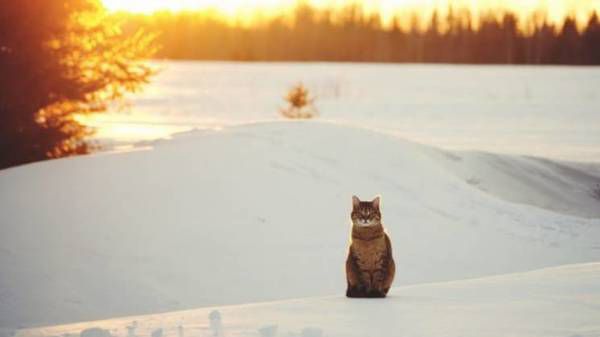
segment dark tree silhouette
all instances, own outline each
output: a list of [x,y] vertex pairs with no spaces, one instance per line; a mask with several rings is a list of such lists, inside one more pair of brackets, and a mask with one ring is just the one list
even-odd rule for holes
[[576,26],[576,21],[572,18],[568,17],[564,22],[563,26],[557,41],[557,48],[556,52],[557,58],[557,63],[566,64],[570,63],[575,64],[581,64],[582,58],[580,44],[580,36]]
[[[300,0],[291,16],[267,19],[249,27],[234,24],[211,17],[207,12],[159,13],[150,16],[138,15],[126,15],[129,30],[134,31],[141,27],[149,31],[161,32],[159,42],[164,47],[157,56],[170,59],[226,60],[259,61],[346,61],[369,62],[413,62],[523,64],[600,64],[600,25],[596,14],[591,15],[588,24],[580,31],[573,18],[566,18],[562,24],[556,25],[548,22],[544,13],[536,13],[524,25],[514,13],[480,13],[477,23],[469,9],[448,8],[446,16],[436,11],[425,21],[415,13],[409,13],[393,18],[389,26],[384,26],[379,16],[365,12],[357,3],[336,10],[314,8],[307,2]],[[522,26],[530,27],[525,34]]]
[[583,53],[584,57],[583,62],[586,64],[598,64],[600,61],[600,24],[598,16],[595,11],[588,21],[587,26],[583,33],[582,37]]
[[152,52],[150,45],[151,38],[140,33],[123,36],[113,19],[103,15],[99,2],[91,0],[29,0],[25,1],[0,1],[0,115],[2,119],[0,126],[0,168],[50,158],[86,153],[93,147],[84,140],[92,131],[78,122],[76,115],[103,111],[109,101],[121,97],[124,92],[137,90],[141,84],[147,81],[152,72],[148,66],[136,61]]

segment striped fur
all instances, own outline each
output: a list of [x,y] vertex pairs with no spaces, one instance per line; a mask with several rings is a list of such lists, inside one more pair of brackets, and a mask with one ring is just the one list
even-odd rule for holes
[[392,254],[391,242],[381,223],[381,216],[379,208],[379,197],[369,202],[360,201],[357,197],[353,197],[352,225],[352,237],[346,262],[347,288],[346,296],[351,297],[385,297],[391,286],[395,273],[395,265]]

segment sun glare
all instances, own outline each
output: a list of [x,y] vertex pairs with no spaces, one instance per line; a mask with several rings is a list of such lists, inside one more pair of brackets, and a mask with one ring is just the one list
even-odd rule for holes
[[95,128],[96,131],[94,135],[94,139],[110,139],[119,142],[128,142],[152,139],[165,138],[169,138],[173,133],[189,130],[189,126],[162,124],[160,119],[152,118],[151,115],[108,113],[101,114],[81,115],[76,115],[75,119],[79,122],[88,127]]
[[210,9],[214,9],[229,15],[235,15],[242,12],[252,11],[258,9],[265,9],[270,10],[282,8],[293,2],[291,1],[269,0],[256,0],[252,1],[242,0],[230,0],[226,1],[220,0],[179,0],[175,1],[153,0],[104,0],[103,2],[106,8],[112,11],[125,11],[141,13],[150,13],[163,10],[176,11]]
[[[600,11],[600,0],[374,0],[370,1],[362,0],[307,0],[306,2],[317,7],[327,7],[338,8],[347,4],[360,3],[367,12],[378,12],[386,22],[402,11],[415,10],[426,16],[436,9],[444,11],[451,5],[455,8],[468,8],[474,13],[507,9],[513,11],[523,18],[541,12],[552,22],[559,22],[567,16],[574,16],[581,20],[586,18],[592,10]],[[170,1],[158,0],[103,0],[105,7],[111,11],[123,11],[139,13],[149,13],[166,10],[173,11],[212,9],[233,19],[239,19],[243,20],[259,12],[267,15],[284,11],[296,5],[298,0],[174,0]]]

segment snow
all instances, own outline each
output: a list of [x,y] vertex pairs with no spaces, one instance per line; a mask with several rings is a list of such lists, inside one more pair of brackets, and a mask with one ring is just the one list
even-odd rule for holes
[[[49,325],[138,314],[316,296],[339,295],[345,292],[344,260],[349,234],[349,212],[353,193],[366,199],[381,193],[383,220],[393,242],[397,271],[395,286],[473,278],[568,264],[598,261],[600,257],[600,218],[588,185],[600,179],[595,166],[521,157],[449,151],[413,143],[392,135],[336,123],[312,121],[308,122],[269,122],[182,133],[170,140],[153,142],[137,152],[103,154],[50,161],[0,171],[0,327],[10,328]],[[365,309],[390,316],[373,301],[353,313],[343,298],[316,300],[332,304],[331,320],[361,319]],[[403,322],[416,317],[405,308],[404,290],[428,288],[401,288],[389,303],[398,303]],[[263,326],[278,325],[281,334],[289,327],[266,317],[247,318]],[[323,318],[315,325],[293,327],[299,334],[303,328],[322,328],[325,337],[334,331],[324,325]],[[410,297],[418,311],[428,300]],[[226,330],[230,312],[219,309]],[[134,329],[137,336],[150,336],[141,325]],[[172,334],[177,324],[165,327],[165,335]],[[442,311],[434,311],[435,318],[443,319]],[[125,336],[128,322],[119,327]],[[481,310],[486,303],[472,303]],[[483,327],[487,320],[472,323]]]
[[111,335],[110,331],[103,329],[95,327],[92,327],[81,331],[80,336],[83,337],[110,337]]
[[583,162],[600,161],[600,67],[530,66],[481,66],[345,63],[247,63],[225,62],[168,62],[155,63],[163,70],[142,93],[131,97],[132,106],[120,114],[108,114],[95,122],[103,127],[99,137],[128,142],[167,136],[171,133],[195,127],[200,128],[215,128],[252,122],[280,119],[279,111],[285,104],[283,97],[293,85],[302,81],[316,98],[315,104],[321,119],[387,131],[406,139],[447,149],[480,150],[497,153],[528,155]]
[[535,157],[502,155],[478,152],[465,152],[444,163],[445,167],[462,179],[473,186],[481,190],[514,202],[529,204],[563,213],[589,217],[600,217],[599,199],[593,197],[598,181],[599,173],[578,163],[567,163]]
[[[596,336],[600,333],[600,263],[588,263],[562,266],[520,273],[466,280],[401,287],[393,289],[387,299],[349,299],[339,296],[300,299],[276,302],[206,308],[192,310],[49,327],[19,331],[17,337],[75,336],[83,329],[92,326],[110,330],[114,337],[126,336],[124,327],[132,320],[137,320],[140,326],[139,337],[148,336],[153,329],[164,329],[166,337],[176,337],[177,327],[181,323],[189,336],[259,336],[263,337],[290,336],[316,337],[413,336],[462,336],[466,337],[495,336],[545,337]],[[215,335],[210,328],[209,314],[215,310],[219,310],[223,323],[223,330]]]

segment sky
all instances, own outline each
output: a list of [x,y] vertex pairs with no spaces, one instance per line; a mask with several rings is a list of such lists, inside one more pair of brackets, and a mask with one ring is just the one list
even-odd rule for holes
[[[443,12],[451,3],[453,7],[469,8],[474,12],[502,9],[509,9],[521,16],[526,17],[537,11],[542,10],[547,13],[549,20],[555,22],[561,21],[565,16],[574,15],[581,20],[586,18],[592,10],[600,11],[600,0],[367,0],[334,0],[330,1],[324,0],[306,0],[316,7],[339,7],[351,3],[361,3],[366,10],[372,12],[379,12],[385,21],[391,19],[398,11],[417,10],[426,16],[436,7]],[[178,11],[183,10],[214,9],[231,18],[243,18],[258,10],[264,13],[279,13],[288,9],[298,2],[295,0],[159,0],[103,0],[105,6],[112,11],[121,10],[140,13],[150,13],[160,10]]]

